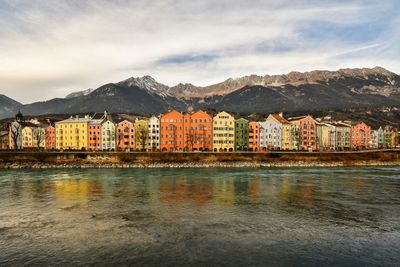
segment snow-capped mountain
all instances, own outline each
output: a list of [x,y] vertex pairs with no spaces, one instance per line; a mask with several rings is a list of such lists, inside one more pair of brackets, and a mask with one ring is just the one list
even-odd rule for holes
[[88,89],[83,91],[79,91],[68,94],[65,98],[71,98],[80,97],[88,95],[94,91],[95,90],[90,88]]
[[[341,109],[360,107],[400,107],[400,76],[383,68],[377,67],[370,69],[343,69],[336,71],[291,72],[283,75],[267,75],[263,76],[251,75],[233,79],[228,79],[220,83],[204,87],[181,83],[172,87],[158,82],[150,76],[136,78],[132,77],[120,82],[106,84],[94,90],[91,89],[71,94],[66,98],[46,101],[20,106],[24,114],[36,115],[45,114],[67,114],[108,111],[113,112],[134,113],[139,115],[158,114],[170,109],[177,109],[183,111],[194,109],[204,109],[221,110],[244,113],[264,113],[281,111]],[[11,117],[16,113],[19,102],[14,106],[0,109],[0,118]]]

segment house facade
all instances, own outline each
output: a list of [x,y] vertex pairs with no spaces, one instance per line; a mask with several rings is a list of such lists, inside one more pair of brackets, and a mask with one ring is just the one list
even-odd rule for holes
[[369,147],[373,149],[378,149],[379,147],[379,143],[378,130],[371,130],[371,140],[370,145]]
[[148,140],[149,134],[148,130],[149,128],[149,124],[148,120],[144,119],[139,119],[137,118],[134,123],[135,133],[135,150],[138,151],[147,151],[148,145]]
[[249,149],[249,121],[243,118],[242,118],[235,120],[235,151],[248,151]]
[[183,128],[183,114],[174,110],[160,116],[160,147],[161,151],[184,151]]
[[317,136],[317,140],[316,138],[317,145],[317,149],[320,150],[329,150],[330,148],[330,128],[328,124],[316,122]]
[[369,147],[371,142],[371,130],[370,126],[369,126],[363,122],[359,122],[361,123],[354,124],[352,125],[351,130],[351,147],[354,149],[365,149]]
[[254,152],[258,152],[260,148],[260,130],[259,123],[253,121],[249,123],[249,150]]
[[380,149],[384,148],[385,144],[385,136],[384,129],[381,127],[379,127],[378,131],[377,129],[378,141],[378,148]]
[[108,117],[102,122],[101,127],[101,150],[106,151],[114,151],[116,148],[116,127],[111,118]]
[[120,151],[131,151],[135,150],[135,131],[134,124],[131,122],[127,120],[123,120],[116,125],[116,149]]
[[160,122],[158,117],[154,116],[153,116],[149,119],[148,130],[148,147],[147,145],[148,151],[159,151],[160,149]]
[[184,116],[184,131],[185,151],[212,151],[213,124],[213,120],[212,116],[205,112],[201,110],[192,113]]
[[24,149],[45,148],[45,129],[38,126],[27,126],[22,128],[22,149]]
[[226,151],[224,152],[230,151],[234,151],[235,135],[235,120],[233,116],[226,112],[220,112],[213,117],[213,151],[215,152]]
[[89,134],[88,134],[90,118],[88,115],[83,118],[75,117],[71,117],[68,119],[61,121],[55,123],[56,133],[56,148],[61,150],[65,149],[80,150],[86,150],[89,148],[89,144],[88,140]]
[[306,116],[290,118],[289,117],[288,121],[299,126],[300,132],[300,140],[299,149],[302,150],[315,150],[317,149],[317,145],[316,138],[317,140],[316,127],[316,121],[309,115]]
[[[270,114],[266,120],[260,123],[260,149],[264,151],[267,150],[273,150],[278,149],[278,150],[282,149],[282,142],[283,120],[287,121],[281,117],[277,114]],[[290,135],[285,137],[289,139],[287,140],[289,146],[290,142]],[[286,123],[290,124],[289,122]]]
[[54,126],[52,125],[48,125],[45,129],[45,149],[50,150],[55,149],[56,147],[56,130]]
[[336,145],[336,150],[347,150],[351,149],[351,125],[346,123],[340,122],[334,122],[333,125],[335,126],[336,142],[335,147]]
[[1,130],[0,133],[0,150],[8,150],[9,148],[9,131],[5,130]]
[[101,145],[102,139],[102,124],[103,120],[101,119],[92,119],[89,121],[88,128],[88,140],[89,150],[96,151],[98,151],[102,149],[102,143]]

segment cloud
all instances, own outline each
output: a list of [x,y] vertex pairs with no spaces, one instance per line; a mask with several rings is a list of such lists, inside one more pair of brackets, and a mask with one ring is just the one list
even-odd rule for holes
[[229,78],[250,74],[285,73],[293,70],[334,69],[350,66],[359,67],[379,65],[400,73],[398,44],[399,26],[396,13],[397,1],[305,1],[247,1],[243,0],[225,1],[171,1],[71,1],[65,0],[49,1],[0,0],[0,92],[23,102],[29,102],[63,96],[73,91],[97,87],[105,83],[124,79],[131,76],[152,75],[161,82],[171,85],[181,82],[191,82],[202,86]]

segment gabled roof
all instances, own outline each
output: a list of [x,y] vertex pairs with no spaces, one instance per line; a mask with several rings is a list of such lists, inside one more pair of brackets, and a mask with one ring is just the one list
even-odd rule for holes
[[332,122],[328,124],[330,124],[337,127],[351,127],[351,125],[343,122],[337,121],[339,122]]
[[92,120],[101,120],[105,118],[104,113],[95,113],[92,118]]
[[288,118],[287,120],[290,121],[295,121],[303,119],[307,117],[308,116],[310,115],[303,115],[305,116],[300,116]]
[[203,115],[205,115],[209,117],[210,118],[212,118],[212,116],[206,112],[202,110],[198,110],[190,114],[190,116]]
[[183,116],[183,115],[182,113],[177,111],[178,110],[171,110],[166,113],[161,115],[163,117],[164,117],[174,114],[178,114],[179,116]]
[[278,114],[270,114],[267,119],[271,117],[273,119],[282,124],[290,124],[290,122]]
[[133,125],[133,122],[132,122],[128,120],[125,119],[117,123],[119,125],[120,124],[124,124],[122,123],[126,122]]

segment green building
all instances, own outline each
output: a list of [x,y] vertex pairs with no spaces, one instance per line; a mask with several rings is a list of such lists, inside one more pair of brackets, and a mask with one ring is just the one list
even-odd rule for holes
[[235,151],[248,151],[249,147],[249,121],[243,118],[241,118],[235,121]]

